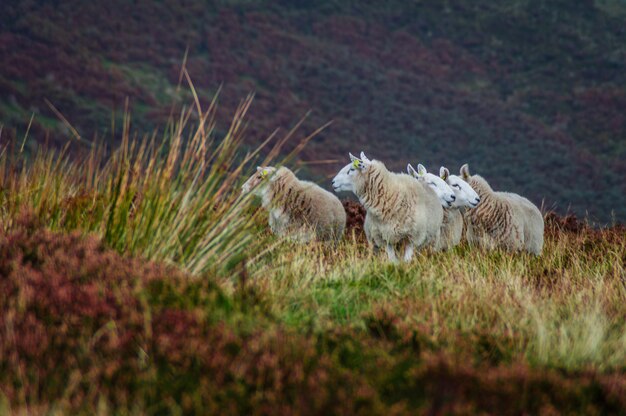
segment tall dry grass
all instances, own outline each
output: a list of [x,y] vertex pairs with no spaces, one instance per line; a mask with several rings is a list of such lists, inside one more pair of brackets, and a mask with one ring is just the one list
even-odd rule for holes
[[[278,131],[273,132],[260,146],[244,151],[245,118],[253,99],[250,95],[240,103],[224,136],[219,138],[216,132],[217,95],[205,111],[196,96],[195,105],[183,111],[158,140],[155,134],[139,139],[131,133],[130,116],[126,116],[119,146],[110,151],[103,143],[92,144],[88,155],[76,158],[68,156],[67,148],[60,150],[41,148],[32,156],[23,154],[19,146],[2,149],[0,160],[0,221],[6,230],[23,210],[32,212],[52,230],[79,230],[101,236],[108,245],[121,253],[169,262],[195,275],[210,272],[229,270],[243,259],[253,257],[267,248],[267,243],[251,231],[255,226],[256,216],[249,210],[251,196],[242,196],[238,185],[250,172],[251,162],[256,161],[266,164],[277,159],[282,147],[294,135],[301,122],[270,146]],[[302,140],[287,158],[298,152],[317,131]]]

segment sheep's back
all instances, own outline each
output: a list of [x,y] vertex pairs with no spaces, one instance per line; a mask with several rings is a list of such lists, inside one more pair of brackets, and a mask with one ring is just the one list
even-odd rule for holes
[[294,187],[294,191],[303,194],[303,200],[306,201],[303,205],[299,206],[291,212],[292,216],[302,218],[296,218],[299,222],[307,224],[315,227],[319,238],[325,238],[338,237],[342,234],[345,227],[346,219],[345,211],[339,199],[333,194],[314,183],[307,181],[299,181],[298,185]]
[[481,202],[477,207],[470,210],[466,213],[467,225],[467,237],[469,242],[477,242],[487,246],[504,244],[506,246],[514,249],[519,247],[523,237],[523,227],[514,203],[503,193],[494,192],[485,196],[481,196]]
[[520,220],[524,235],[524,247],[530,252],[536,254],[540,254],[543,244],[544,223],[542,214],[536,205],[526,198],[514,193],[503,193],[504,197],[508,198],[511,203],[514,207]]

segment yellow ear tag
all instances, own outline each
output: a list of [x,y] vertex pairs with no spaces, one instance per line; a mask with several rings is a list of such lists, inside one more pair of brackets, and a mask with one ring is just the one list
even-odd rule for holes
[[263,169],[261,172],[261,177],[263,178],[267,176],[268,172],[268,170],[267,169]]
[[355,168],[359,169],[361,165],[360,161],[357,159],[355,159],[352,164]]

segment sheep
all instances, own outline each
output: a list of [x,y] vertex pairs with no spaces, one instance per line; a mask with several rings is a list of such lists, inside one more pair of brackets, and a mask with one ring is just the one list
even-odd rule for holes
[[455,206],[456,202],[456,193],[445,181],[449,176],[440,177],[428,172],[424,166],[419,163],[417,171],[408,163],[407,169],[408,173],[422,182],[430,186],[437,195],[443,208],[443,219],[438,240],[433,242],[433,246],[435,250],[448,249],[458,244],[461,238],[463,227],[463,220],[459,209]]
[[442,207],[447,208],[452,206],[456,197],[454,192],[443,179],[431,173],[427,172],[426,168],[419,163],[417,172],[409,163],[407,166],[407,173],[420,181],[429,186],[435,193],[439,199]]
[[257,171],[242,185],[242,192],[246,194],[253,190],[255,195],[260,196],[262,200],[262,206],[269,211],[269,225],[272,232],[280,236],[285,236],[300,242],[307,242],[312,239],[323,240],[339,240],[343,234],[346,222],[346,214],[342,204],[335,195],[323,189],[314,183],[298,179],[292,171],[285,167],[276,168],[269,167],[257,167]]
[[480,203],[480,199],[478,195],[470,185],[458,176],[450,174],[448,169],[442,166],[440,169],[440,177],[448,184],[455,194],[455,200],[450,208],[444,208],[444,218],[442,226],[440,239],[437,245],[438,249],[449,249],[459,244],[462,238],[463,232],[463,213],[468,209],[474,208]]
[[417,182],[420,186],[416,186],[416,180],[407,174],[397,174],[389,172],[383,163],[375,160],[371,162],[362,151],[359,159],[350,154],[351,163],[342,168],[332,181],[335,192],[352,191],[367,210],[364,227],[368,242],[377,247],[384,247],[390,261],[397,263],[395,248],[399,244],[405,244],[404,261],[409,262],[412,258],[414,249],[419,248],[437,239],[443,216],[443,210],[435,193],[425,184]]
[[468,242],[477,244],[486,248],[501,247],[514,251],[525,250],[537,256],[541,254],[543,246],[544,220],[540,210],[529,200],[514,193],[496,192],[492,189],[485,179],[478,175],[470,175],[469,168],[467,163],[460,168],[461,176],[478,194],[482,202],[474,209],[468,211],[463,215],[466,227],[466,235]]

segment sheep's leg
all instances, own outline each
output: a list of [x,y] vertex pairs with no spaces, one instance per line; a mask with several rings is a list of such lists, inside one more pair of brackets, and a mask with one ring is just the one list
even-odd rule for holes
[[405,247],[404,260],[405,262],[409,262],[412,260],[414,249],[413,245],[409,242],[408,242]]
[[397,264],[398,262],[396,255],[394,246],[388,243],[386,245],[386,251],[389,259],[392,263]]

